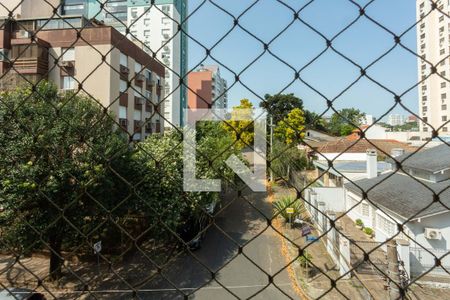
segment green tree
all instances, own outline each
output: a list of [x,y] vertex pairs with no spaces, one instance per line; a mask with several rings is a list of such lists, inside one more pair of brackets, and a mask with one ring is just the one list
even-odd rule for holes
[[[151,233],[152,237],[167,239],[173,237],[173,232],[181,228],[192,219],[197,220],[203,216],[205,208],[212,203],[219,201],[219,193],[191,192],[185,192],[183,188],[183,149],[182,136],[179,132],[174,130],[164,135],[152,135],[142,142],[133,157],[133,162],[137,165],[134,169],[139,170],[137,177],[141,179],[137,193],[143,201],[139,202],[138,210],[144,212],[150,223],[148,227],[154,229]],[[224,183],[233,181],[235,177],[233,171],[226,166],[225,161],[231,154],[238,154],[238,150],[233,145],[233,138],[222,128],[218,122],[204,122],[199,123],[197,138],[196,172],[198,178],[221,179]]]
[[[62,250],[65,244],[86,242],[92,232],[104,220],[104,216],[124,198],[127,190],[125,183],[114,174],[119,173],[127,179],[126,172],[120,168],[128,165],[127,144],[123,137],[114,130],[114,123],[95,102],[85,97],[72,94],[61,96],[57,95],[57,88],[52,84],[44,82],[37,86],[35,92],[28,88],[19,88],[14,91],[1,93],[0,118],[2,122],[0,133],[2,144],[0,151],[0,204],[3,208],[0,218],[2,237],[2,246],[17,253],[26,253],[44,247],[50,249],[50,278],[57,279],[61,276]],[[121,207],[113,213],[120,213]]]
[[345,136],[351,134],[352,131],[361,125],[361,121],[366,114],[357,109],[353,108],[345,108],[337,112],[339,113],[334,113],[329,121],[326,125],[329,132],[337,136]]
[[304,170],[308,164],[306,156],[304,152],[297,148],[297,145],[286,145],[282,140],[275,139],[274,141],[273,150],[270,156],[270,167],[276,176],[276,177],[283,178],[288,181],[291,172],[296,172]]
[[279,121],[274,131],[276,137],[284,141],[287,145],[294,144],[298,144],[304,136],[305,125],[305,121],[304,112],[298,108],[293,108],[283,120]]
[[[247,99],[242,99],[239,106],[234,106],[232,111],[230,120],[223,123],[223,127],[231,136],[233,140],[240,149],[244,148],[248,145],[252,146],[254,139],[254,123],[252,120],[254,105]],[[250,119],[248,120],[240,120],[238,119]]]
[[305,110],[305,119],[306,127],[310,129],[314,129],[322,131],[327,131],[325,120],[316,113],[308,110]]
[[297,108],[303,111],[303,101],[292,93],[290,94],[278,94],[274,95],[266,94],[265,97],[265,101],[260,103],[260,107],[266,111],[268,115],[273,117],[273,123],[276,124],[285,118],[293,109]]

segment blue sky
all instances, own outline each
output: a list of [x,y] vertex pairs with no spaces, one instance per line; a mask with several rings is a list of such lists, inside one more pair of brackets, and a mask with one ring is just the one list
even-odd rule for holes
[[[360,75],[359,69],[329,49],[316,61],[302,70],[301,76],[313,89],[298,80],[288,86],[294,80],[294,71],[267,52],[256,62],[243,72],[240,78],[247,87],[237,82],[229,91],[230,106],[237,104],[241,98],[248,98],[256,104],[265,93],[291,92],[303,99],[306,108],[320,113],[326,110],[326,101],[320,94],[332,99],[336,97]],[[206,58],[205,50],[193,40],[189,40],[189,67],[193,68],[204,60],[205,64],[213,63],[221,65],[221,72],[231,86],[234,82],[234,76],[226,67],[237,73],[241,72],[264,51],[262,43],[241,29],[237,27],[211,51],[211,57]],[[333,42],[333,47],[350,58],[359,65],[365,67],[395,45],[393,36],[365,17],[361,18]],[[302,0],[261,0],[238,20],[241,26],[265,42],[269,42],[293,20],[293,13],[279,2],[282,2],[297,10],[310,1]],[[297,20],[281,35],[271,43],[269,49],[276,55],[297,70],[303,68],[326,47],[325,39]],[[369,76],[396,93],[401,94],[417,83],[417,58],[398,45],[392,52],[368,69]],[[300,13],[300,17],[311,26],[330,39],[359,16],[359,8],[347,0],[315,0]],[[190,0],[189,7],[191,12],[205,2],[189,19],[189,34],[204,46],[210,48],[233,27],[233,18],[213,5],[210,1]],[[338,109],[346,107],[355,107],[378,118],[394,104],[394,96],[366,78],[364,78],[335,100],[334,106]],[[415,0],[375,0],[367,7],[366,14],[399,36],[415,22]],[[214,0],[215,3],[236,17],[254,2],[250,0]],[[412,51],[416,52],[416,27],[402,36],[402,43]],[[413,89],[402,98],[404,103],[414,112],[418,111],[417,90]],[[394,112],[408,114],[405,110],[396,108]],[[364,6],[368,1],[354,1]]]

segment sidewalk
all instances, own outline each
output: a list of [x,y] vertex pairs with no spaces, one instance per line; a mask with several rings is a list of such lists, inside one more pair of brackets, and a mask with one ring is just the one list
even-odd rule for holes
[[[282,227],[284,235],[293,242],[286,241],[291,259],[298,257],[298,248],[306,248],[306,252],[312,256],[312,263],[313,265],[310,277],[306,276],[303,269],[298,261],[293,262],[293,268],[298,281],[302,288],[308,295],[312,299],[348,299],[350,294],[352,300],[363,300],[367,299],[364,294],[363,287],[354,279],[339,279],[336,284],[336,288],[332,288],[331,280],[336,280],[340,277],[339,270],[327,251],[323,242],[324,237],[314,243],[306,242],[306,238],[302,236],[300,228],[292,229],[287,225]],[[295,197],[295,190],[290,189],[280,186],[274,186],[273,191],[275,197],[274,202],[286,196],[290,196]],[[311,235],[318,237],[319,233],[314,229]],[[285,222],[280,219],[281,223]]]

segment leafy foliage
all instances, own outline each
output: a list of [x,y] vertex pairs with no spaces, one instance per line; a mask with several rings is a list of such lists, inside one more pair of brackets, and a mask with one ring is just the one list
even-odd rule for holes
[[277,177],[282,177],[286,176],[286,179],[288,179],[291,172],[302,171],[307,167],[308,163],[305,153],[293,145],[287,145],[282,141],[275,139],[272,152],[270,156],[270,167],[271,169]]
[[[252,146],[254,139],[254,123],[251,119],[252,119],[253,111],[254,108],[252,103],[247,99],[242,99],[239,106],[234,106],[231,114],[231,118],[222,125],[225,130],[230,134],[233,140],[240,149],[244,148],[248,145]],[[248,119],[250,120],[240,120],[238,119]]]
[[[71,94],[59,96],[55,85],[45,82],[38,85],[35,93],[29,88],[20,88],[11,92],[3,92],[1,96],[0,117],[2,121],[0,136],[2,143],[0,158],[1,193],[0,204],[5,209],[0,215],[3,238],[2,247],[24,253],[43,247],[46,242],[53,250],[50,262],[50,271],[53,278],[59,277],[61,269],[60,253],[65,242],[76,243],[96,233],[91,231],[104,221],[107,210],[120,206],[113,212],[120,215],[123,211],[119,204],[127,190],[127,183],[113,174],[117,168],[128,165],[127,146],[126,142],[114,129],[114,123],[95,102],[82,96]],[[120,174],[126,179],[127,173],[125,168]]]
[[303,101],[292,93],[290,94],[279,94],[273,95],[265,94],[265,101],[260,102],[260,107],[266,110],[267,114],[273,117],[274,124],[277,124],[285,118],[293,109],[297,108],[303,111]]
[[327,128],[330,133],[337,136],[345,136],[351,134],[354,129],[361,125],[361,121],[366,114],[357,109],[353,108],[345,108],[333,114],[330,120],[326,125]]
[[356,225],[359,226],[364,226],[364,224],[362,220],[361,219],[357,219],[355,222]]
[[[286,196],[275,202],[274,201],[273,207],[274,205],[275,212],[283,217],[285,221],[289,221],[290,217],[292,220],[301,215],[305,212],[304,202],[299,199],[295,199],[291,197]],[[286,209],[288,208],[293,208],[294,212],[292,214],[288,214]]]
[[305,128],[305,120],[303,111],[299,108],[295,108],[290,112],[288,114],[284,119],[280,121],[275,129],[275,136],[280,139],[284,141],[287,145],[294,144],[298,144],[303,138],[305,134],[304,132]]
[[305,251],[304,250],[303,255],[299,256],[298,259],[299,262],[301,267],[304,268],[308,267],[311,263],[313,259],[313,257],[309,252]]

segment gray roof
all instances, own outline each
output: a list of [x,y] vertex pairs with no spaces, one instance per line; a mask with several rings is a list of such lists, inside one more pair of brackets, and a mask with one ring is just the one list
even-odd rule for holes
[[367,198],[382,209],[383,207],[407,219],[411,217],[414,219],[438,213],[450,211],[446,207],[439,203],[433,203],[433,191],[438,194],[441,202],[445,205],[450,208],[450,179],[437,183],[413,179],[408,175],[390,172],[372,179],[361,179],[345,185],[348,190],[360,196],[362,195],[361,189],[367,192]]
[[396,161],[402,162],[402,166],[409,168],[419,169],[431,172],[436,172],[450,168],[450,147],[446,143],[441,145],[427,149],[423,151],[415,153],[409,153],[396,157]]
[[[341,176],[337,171],[341,173],[367,173],[367,161],[333,161],[333,167],[328,171],[337,176]],[[382,161],[377,161],[378,168],[378,172],[381,173],[387,171],[391,169],[391,165],[389,163]],[[319,166],[326,171],[328,168],[328,162],[324,160],[316,160],[318,161],[313,161],[314,165]]]

